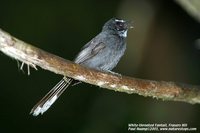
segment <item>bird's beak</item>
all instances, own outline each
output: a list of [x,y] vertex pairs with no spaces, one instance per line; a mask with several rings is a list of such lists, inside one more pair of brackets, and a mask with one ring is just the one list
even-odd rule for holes
[[134,28],[133,25],[133,21],[128,20],[127,22],[126,20],[126,25],[127,29],[131,29]]

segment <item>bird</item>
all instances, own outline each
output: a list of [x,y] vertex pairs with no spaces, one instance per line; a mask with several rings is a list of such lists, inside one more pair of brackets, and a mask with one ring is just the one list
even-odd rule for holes
[[[132,22],[130,21],[117,18],[111,18],[103,25],[102,30],[99,34],[82,47],[81,51],[78,54],[74,60],[75,63],[82,65],[82,66],[101,71],[105,72],[109,72],[113,73],[111,70],[117,65],[122,56],[123,56],[126,49],[126,43],[127,33],[129,29],[133,28],[132,26]],[[41,115],[48,110],[51,106],[60,96],[70,85],[72,83],[73,79],[65,76],[60,81],[32,108],[30,113],[34,116],[38,116],[40,113]]]

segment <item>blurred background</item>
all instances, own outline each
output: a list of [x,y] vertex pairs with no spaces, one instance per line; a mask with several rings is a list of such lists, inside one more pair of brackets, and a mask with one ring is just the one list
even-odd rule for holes
[[[191,3],[184,3],[184,0],[175,1],[153,0],[110,0],[105,1],[101,0],[67,1],[62,0],[52,1],[45,0],[41,1],[37,0],[31,1],[23,0],[19,1],[9,0],[1,0],[0,11],[0,27],[14,36],[37,47],[67,59],[72,60],[80,50],[81,47],[100,32],[103,25],[109,18],[116,17],[124,19],[133,20],[135,28],[129,31],[127,41],[128,44],[126,53],[114,71],[128,76],[145,79],[181,82],[190,84],[199,85],[200,81],[200,20],[198,14],[198,10],[193,12],[188,8]],[[31,108],[63,77],[41,69],[37,71],[31,68],[31,75],[28,77],[26,66],[24,67],[24,71],[20,71],[16,60],[14,60],[0,53],[1,68],[0,85],[0,128],[1,132],[46,132],[50,133],[57,132],[92,133],[121,133],[128,132],[128,123],[186,123],[191,127],[195,127],[200,129],[200,104],[193,105],[186,103],[157,100],[152,98],[140,96],[136,94],[129,95],[129,94],[112,91],[83,83],[69,88],[59,99],[44,115],[37,117],[29,115]]]

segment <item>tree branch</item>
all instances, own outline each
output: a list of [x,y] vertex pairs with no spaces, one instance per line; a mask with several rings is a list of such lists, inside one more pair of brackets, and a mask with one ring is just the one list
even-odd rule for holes
[[183,9],[187,12],[188,12],[188,14],[194,18],[199,22],[200,22],[200,12],[199,14],[200,10],[200,1],[198,0],[176,0],[177,3],[181,6],[182,6]]
[[195,86],[172,82],[156,81],[139,79],[125,76],[121,76],[89,69],[62,58],[44,51],[13,37],[9,34],[0,29],[0,51],[9,56],[15,59],[27,64],[29,66],[36,68],[36,66],[40,66],[42,68],[64,76],[70,77],[77,80],[112,90],[121,92],[125,92],[129,94],[135,93],[144,96],[148,96],[159,99],[177,101],[181,101],[194,104],[195,103],[200,103],[200,86]]

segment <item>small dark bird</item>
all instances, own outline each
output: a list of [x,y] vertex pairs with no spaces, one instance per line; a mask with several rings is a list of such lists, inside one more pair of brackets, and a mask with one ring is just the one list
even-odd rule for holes
[[[132,28],[130,21],[126,21],[121,19],[113,18],[112,18],[103,25],[102,31],[82,48],[80,53],[77,56],[74,61],[76,63],[86,67],[102,71],[112,72],[110,71],[116,66],[120,59],[124,54],[126,47],[126,42],[125,40],[127,36],[127,33],[128,29]],[[40,114],[42,114],[50,108],[50,107],[66,89],[69,86],[73,79],[66,77],[64,77],[61,81],[54,86],[40,101],[33,107],[30,113],[36,116]]]

